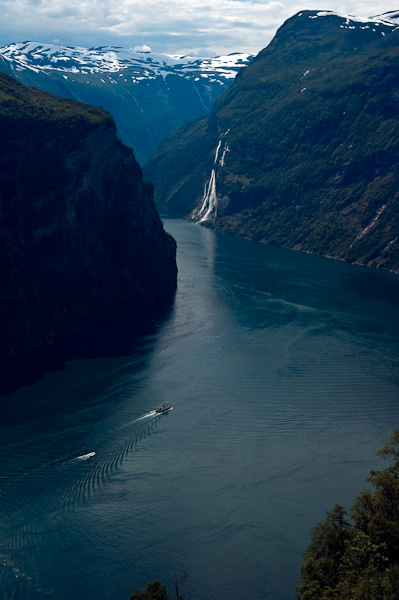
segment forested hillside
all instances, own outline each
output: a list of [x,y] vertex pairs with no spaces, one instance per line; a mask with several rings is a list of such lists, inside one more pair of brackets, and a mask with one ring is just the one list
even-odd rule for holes
[[155,182],[157,203],[161,209],[173,214],[186,215],[220,231],[243,236],[267,243],[330,256],[353,262],[399,270],[399,47],[399,34],[395,14],[372,20],[349,18],[326,12],[303,11],[285,23],[272,41],[236,79],[232,87],[217,100],[209,117],[184,126],[170,136],[144,170],[145,176]]

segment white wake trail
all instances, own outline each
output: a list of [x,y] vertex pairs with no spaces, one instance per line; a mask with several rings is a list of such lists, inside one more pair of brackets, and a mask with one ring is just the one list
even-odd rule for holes
[[148,413],[138,418],[134,421],[132,422],[140,421],[144,419],[146,419],[157,415],[156,411],[154,410],[153,410]]

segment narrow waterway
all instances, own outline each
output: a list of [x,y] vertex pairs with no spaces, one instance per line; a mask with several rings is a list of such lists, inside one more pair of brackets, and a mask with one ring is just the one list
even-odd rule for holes
[[[186,600],[292,600],[310,530],[336,502],[349,507],[355,495],[365,487],[369,470],[381,464],[375,456],[399,422],[399,276],[222,235],[182,220],[165,220],[165,226],[178,241],[179,286],[173,305],[160,316],[143,321],[138,328],[129,320],[95,332],[57,350],[57,356],[30,376],[31,383],[0,397],[0,597],[5,600],[123,600],[151,579],[161,578],[172,592],[172,579],[187,574],[180,590]],[[159,417],[152,409],[166,399],[175,409]]]

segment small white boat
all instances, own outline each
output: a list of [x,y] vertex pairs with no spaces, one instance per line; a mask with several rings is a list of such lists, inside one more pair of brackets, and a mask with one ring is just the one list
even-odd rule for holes
[[157,408],[155,410],[156,413],[163,413],[169,411],[173,409],[173,406],[169,403],[165,401]]
[[90,458],[96,454],[95,452],[90,452],[90,453],[83,455],[77,457],[77,460],[82,460],[80,461],[86,460]]

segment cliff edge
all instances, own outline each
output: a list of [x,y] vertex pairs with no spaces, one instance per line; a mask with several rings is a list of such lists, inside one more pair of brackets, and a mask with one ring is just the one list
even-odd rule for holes
[[175,291],[177,271],[175,242],[164,230],[154,205],[152,185],[143,182],[141,171],[132,152],[118,140],[114,121],[104,110],[88,106],[24,86],[0,72],[0,139],[2,150],[0,157],[0,356],[15,356],[103,322],[132,314],[170,299]]

